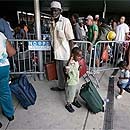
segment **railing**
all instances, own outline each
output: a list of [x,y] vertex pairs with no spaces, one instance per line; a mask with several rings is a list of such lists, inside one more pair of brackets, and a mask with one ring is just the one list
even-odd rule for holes
[[[9,59],[11,68],[10,67],[11,73],[12,74],[45,74],[45,64],[52,61],[51,45],[50,44],[51,41],[43,40],[26,40],[12,39],[10,40],[12,44],[16,49],[17,50],[17,54]],[[104,71],[114,69],[118,68],[116,66],[119,61],[120,60],[124,59],[125,55],[126,49],[130,41],[121,42],[117,41],[98,41],[94,46],[91,42],[85,41],[74,41],[74,43],[80,47],[82,51],[82,53],[88,67],[88,72],[91,73],[99,71]],[[108,58],[106,61],[102,59],[102,57],[103,51],[105,50],[105,48],[108,54]],[[39,59],[39,51],[42,52],[42,61],[40,60]],[[43,63],[43,67],[42,71],[40,71],[39,66],[40,63]],[[98,57],[99,62],[99,64],[98,66],[96,62],[96,61]],[[36,45],[35,44],[41,45],[39,46],[42,48],[34,48],[38,46]],[[33,50],[30,45],[31,44],[32,45],[33,43]]]
[[[52,58],[51,55],[51,47],[50,42],[52,41],[42,40],[24,40],[14,39],[16,40],[10,39],[11,42],[14,47],[17,51],[16,55],[12,56],[14,57],[9,58],[10,64],[10,68],[11,74],[32,74],[45,73],[44,66],[47,62],[50,62]],[[43,62],[43,70],[42,72],[40,71],[39,66],[40,62]],[[42,61],[39,60],[39,51],[42,52]],[[38,48],[36,48],[37,46],[38,43]],[[33,47],[35,48],[32,48]]]
[[[117,64],[122,60],[124,60],[127,48],[128,48],[130,41],[99,41],[95,44],[94,49],[95,47],[94,52],[94,57],[93,70],[97,71],[101,71],[115,69],[117,68]],[[106,50],[108,54],[108,59],[104,60],[103,60],[102,56],[104,55],[102,55],[104,50]],[[99,65],[97,68],[96,60],[97,50],[99,54]]]

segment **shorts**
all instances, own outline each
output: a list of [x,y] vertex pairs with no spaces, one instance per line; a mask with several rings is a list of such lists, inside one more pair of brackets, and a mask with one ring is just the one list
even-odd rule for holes
[[96,49],[96,55],[95,53],[95,49],[94,47],[93,54],[93,58],[95,54],[95,59],[99,59],[100,57],[100,50],[98,46]]
[[117,86],[122,89],[126,88],[128,85],[128,83],[120,83],[122,84],[117,83]]

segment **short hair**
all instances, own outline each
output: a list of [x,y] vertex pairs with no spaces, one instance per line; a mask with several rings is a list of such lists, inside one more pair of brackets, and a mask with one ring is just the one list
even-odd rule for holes
[[80,54],[81,50],[79,47],[74,47],[71,52],[72,54],[76,55]]

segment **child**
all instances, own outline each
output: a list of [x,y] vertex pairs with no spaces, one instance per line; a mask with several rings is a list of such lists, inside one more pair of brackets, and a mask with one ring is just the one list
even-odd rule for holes
[[119,95],[117,96],[117,100],[118,99],[122,98],[122,93],[123,95],[124,89],[127,87],[129,79],[130,74],[129,76],[129,71],[127,65],[127,63],[123,61],[121,61],[119,67],[120,65],[120,71],[119,82],[118,80],[117,85],[120,89]]
[[79,76],[79,65],[78,61],[80,57],[81,59],[81,51],[78,47],[74,47],[72,50],[71,55],[71,57],[66,68],[65,72],[67,76],[67,77],[66,81],[67,79],[66,94],[66,103],[65,107],[68,111],[72,113],[73,111],[74,113],[74,110],[72,106],[72,104],[77,107],[80,108],[81,106],[79,102],[77,101],[77,97],[79,92],[78,88]]

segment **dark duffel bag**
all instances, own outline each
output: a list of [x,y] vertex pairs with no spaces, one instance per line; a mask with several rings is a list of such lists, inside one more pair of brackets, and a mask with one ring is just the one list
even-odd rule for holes
[[36,91],[35,90],[31,83],[29,82],[26,76],[26,75],[23,74],[19,76],[20,77],[12,81],[10,85],[9,84],[12,93],[14,94],[20,103],[23,107],[23,108],[28,109],[28,106],[33,105],[34,105],[37,97]]
[[103,113],[104,111],[104,102],[98,92],[96,88],[91,81],[88,82],[82,85],[82,87],[80,91],[80,94],[79,94],[81,97],[86,103],[88,110],[93,113],[97,113],[102,111]]

